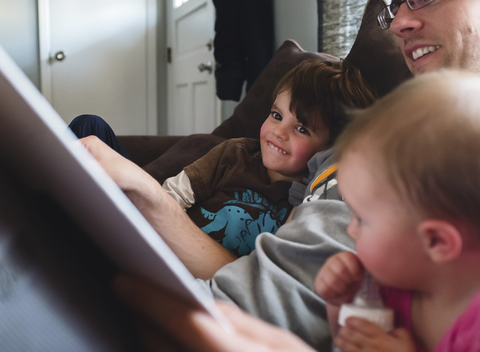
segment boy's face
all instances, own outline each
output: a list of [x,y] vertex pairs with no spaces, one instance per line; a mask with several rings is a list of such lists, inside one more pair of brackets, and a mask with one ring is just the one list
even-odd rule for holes
[[303,126],[289,109],[290,103],[290,91],[285,91],[277,95],[269,116],[262,126],[260,133],[260,139],[263,163],[270,173],[277,173],[278,179],[293,180],[298,180],[305,176],[307,169],[307,163],[312,156],[317,152],[326,148],[328,144],[329,133],[326,127],[314,132]]
[[419,217],[411,210],[411,206],[398,196],[381,169],[378,162],[373,161],[371,154],[357,148],[346,151],[339,163],[338,174],[339,189],[352,213],[352,218],[347,230],[350,236],[355,240],[357,252],[360,260],[365,267],[381,284],[402,288],[414,288],[421,279],[413,274],[424,264],[427,259],[420,243],[420,237],[416,235],[417,226],[420,222]]

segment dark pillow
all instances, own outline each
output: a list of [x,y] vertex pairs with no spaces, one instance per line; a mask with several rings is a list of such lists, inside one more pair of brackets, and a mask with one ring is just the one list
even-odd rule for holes
[[350,52],[346,57],[345,61],[359,68],[363,76],[367,81],[375,86],[380,97],[386,94],[401,83],[412,76],[406,64],[396,38],[389,30],[382,30],[377,23],[377,16],[380,11],[385,5],[382,0],[369,0],[366,6],[360,28],[358,34]]
[[268,117],[273,101],[272,94],[276,85],[283,76],[302,61],[315,58],[324,61],[329,61],[334,62],[340,59],[327,54],[308,52],[303,50],[294,40],[286,40],[276,52],[274,56],[266,67],[258,77],[244,98],[237,106],[234,111],[234,114],[213,131],[212,134],[226,138],[248,137],[252,138],[259,139],[260,129],[264,121]]

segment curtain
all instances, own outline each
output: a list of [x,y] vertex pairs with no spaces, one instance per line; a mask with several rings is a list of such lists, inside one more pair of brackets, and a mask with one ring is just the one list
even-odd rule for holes
[[317,0],[319,20],[318,37],[318,47],[319,51],[343,58],[348,54],[354,42],[361,23],[363,13],[367,0]]

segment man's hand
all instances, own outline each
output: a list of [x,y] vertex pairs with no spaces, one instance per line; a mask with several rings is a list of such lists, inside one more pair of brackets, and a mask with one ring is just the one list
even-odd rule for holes
[[339,306],[344,303],[348,303],[352,301],[361,284],[364,273],[363,267],[355,254],[347,251],[336,254],[329,258],[319,271],[315,280],[315,288],[318,295],[327,302],[332,305]]
[[415,346],[412,337],[405,329],[401,328],[396,329],[389,333],[386,332],[381,328],[375,324],[364,319],[351,317],[346,320],[346,326],[341,328],[338,334],[334,340],[334,344],[343,352],[358,352],[362,351],[377,352],[415,352]]
[[[314,351],[297,337],[287,331],[268,324],[243,312],[238,308],[229,304],[219,302],[217,305],[234,328],[231,332],[221,327],[217,321],[208,314],[192,307],[182,301],[177,296],[169,294],[149,283],[129,277],[122,276],[116,280],[114,287],[120,298],[135,311],[148,320],[157,328],[158,333],[167,332],[189,351],[210,352],[235,352],[246,351],[267,352],[279,351],[312,352]],[[158,346],[148,346],[150,350],[159,350]]]
[[127,193],[131,191],[140,191],[144,183],[150,181],[150,176],[141,168],[115,151],[97,137],[95,136],[89,136],[78,140],[90,153],[121,189]]

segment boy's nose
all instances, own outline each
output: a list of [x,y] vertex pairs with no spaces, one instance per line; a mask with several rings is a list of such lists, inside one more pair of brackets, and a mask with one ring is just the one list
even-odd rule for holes
[[287,139],[288,137],[288,133],[287,126],[283,124],[279,124],[274,128],[273,133],[278,137],[283,139]]

